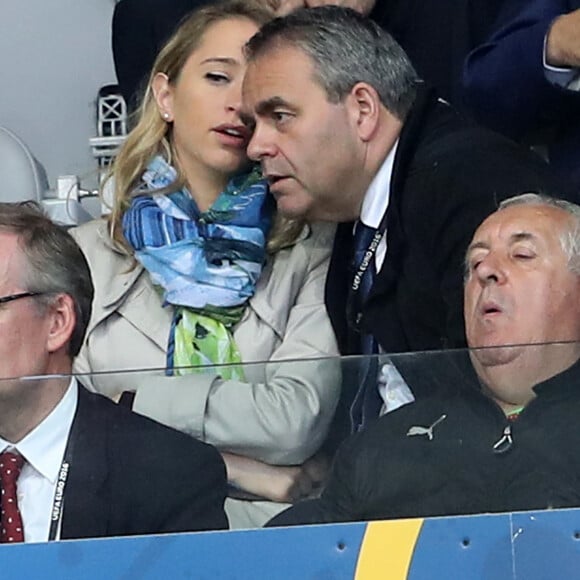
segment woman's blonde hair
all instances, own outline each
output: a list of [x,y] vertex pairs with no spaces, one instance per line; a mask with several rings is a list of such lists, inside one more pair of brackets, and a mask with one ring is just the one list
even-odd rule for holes
[[[116,158],[107,179],[114,179],[114,200],[108,220],[111,238],[119,249],[132,253],[122,233],[122,216],[129,206],[133,197],[138,194],[136,189],[147,166],[153,157],[160,155],[176,168],[178,178],[165,192],[178,191],[186,185],[184,174],[174,161],[176,157],[171,137],[172,125],[161,118],[152,88],[153,80],[158,73],[164,73],[172,86],[176,83],[189,57],[199,46],[207,30],[215,23],[235,18],[248,19],[260,27],[273,17],[273,13],[257,0],[226,0],[198,9],[184,20],[159,53],[153,65],[141,104],[136,113],[136,124],[127,137]],[[292,221],[276,216],[268,243],[268,251],[273,252],[292,244],[305,226],[302,222]]]

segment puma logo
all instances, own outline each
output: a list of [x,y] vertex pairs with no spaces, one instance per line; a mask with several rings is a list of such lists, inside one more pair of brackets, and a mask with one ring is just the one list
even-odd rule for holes
[[433,435],[433,429],[441,422],[446,419],[446,414],[443,414],[440,418],[435,421],[432,425],[428,427],[416,426],[411,427],[407,432],[407,436],[411,436],[420,435],[418,436],[426,435],[431,442],[434,436]]

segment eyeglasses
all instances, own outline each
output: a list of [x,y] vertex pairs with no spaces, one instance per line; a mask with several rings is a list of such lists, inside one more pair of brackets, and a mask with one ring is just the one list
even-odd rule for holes
[[32,292],[23,292],[11,295],[0,297],[0,305],[7,303],[27,297],[31,297],[38,296],[44,294],[41,292]]

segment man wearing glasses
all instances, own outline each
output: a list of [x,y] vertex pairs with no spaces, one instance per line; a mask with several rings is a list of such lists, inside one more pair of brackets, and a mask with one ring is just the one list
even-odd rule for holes
[[100,396],[89,393],[71,376],[72,360],[80,348],[90,316],[93,291],[89,270],[81,251],[71,237],[42,214],[34,204],[0,204],[0,489],[0,543],[33,542],[59,539],[156,533],[224,528],[227,524],[223,508],[226,490],[225,468],[219,454],[209,446],[122,408]]

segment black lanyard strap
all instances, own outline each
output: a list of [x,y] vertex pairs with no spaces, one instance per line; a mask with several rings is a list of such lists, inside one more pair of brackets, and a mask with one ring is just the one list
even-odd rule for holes
[[354,330],[358,332],[362,315],[363,306],[371,285],[367,283],[363,283],[367,276],[371,275],[373,263],[375,259],[378,248],[385,234],[386,224],[384,217],[378,229],[372,229],[372,236],[365,249],[358,251],[354,250],[352,276],[347,299],[347,320],[350,327]]
[[377,250],[384,235],[385,234],[377,229],[369,244],[367,249],[364,253],[363,257],[358,266],[355,263],[355,273],[354,273],[351,285],[351,292],[358,293],[361,288],[361,283],[362,279],[375,256]]

